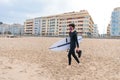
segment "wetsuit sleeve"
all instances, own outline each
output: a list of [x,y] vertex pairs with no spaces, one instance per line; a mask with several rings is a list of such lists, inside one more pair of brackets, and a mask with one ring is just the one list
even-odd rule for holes
[[77,32],[75,36],[75,41],[78,48],[79,48],[79,45],[77,37]]

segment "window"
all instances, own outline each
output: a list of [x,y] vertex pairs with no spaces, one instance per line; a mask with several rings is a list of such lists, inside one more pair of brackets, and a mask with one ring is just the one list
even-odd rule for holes
[[83,24],[79,24],[78,26],[83,26]]
[[82,21],[77,21],[80,22],[84,22]]
[[111,33],[114,34],[114,32]]

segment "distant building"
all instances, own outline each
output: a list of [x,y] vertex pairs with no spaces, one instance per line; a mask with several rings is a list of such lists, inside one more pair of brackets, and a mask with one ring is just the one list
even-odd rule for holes
[[25,34],[37,35],[46,36],[68,36],[69,34],[69,26],[67,26],[71,23],[75,23],[77,32],[78,32],[78,35],[81,35],[85,37],[93,36],[94,28],[94,23],[91,16],[89,14],[87,10],[82,10],[79,12],[70,12],[57,15],[46,16],[44,17],[40,17],[32,19],[29,19],[25,21],[24,28]]
[[27,19],[24,23],[24,34],[27,35],[40,35],[41,33],[41,20],[42,22],[41,18],[37,17],[39,18],[29,19]]
[[34,34],[33,29],[34,31],[34,19],[27,19],[25,23],[24,24],[24,33],[28,35],[33,35]]
[[34,21],[33,34],[36,35],[41,35],[42,34],[41,30],[42,32],[42,26],[41,28],[42,24],[41,26],[42,22],[42,21],[41,17],[37,17],[39,18],[35,18]]
[[11,24],[13,25],[7,24],[1,24],[0,27],[0,34],[3,35],[7,34],[18,35],[23,35],[24,33],[24,26],[20,24]]
[[0,27],[0,34],[4,34],[8,32],[8,29],[10,25],[8,24],[1,24]]
[[110,27],[110,35],[114,37],[116,36],[120,36],[120,7],[117,7],[117,9],[116,7],[112,13]]
[[4,23],[2,22],[0,22],[0,25]]
[[23,35],[24,33],[24,26],[20,24],[12,24],[11,26],[10,24],[9,31],[14,35]]
[[49,16],[47,17],[42,17],[42,26],[41,24],[42,30],[41,28],[42,32],[42,36],[59,36],[58,30],[59,30],[58,26],[59,28],[59,23],[57,17],[53,16]]
[[71,12],[62,14],[58,16],[58,27],[56,28],[60,29],[58,31],[59,36],[64,36],[64,35],[68,36],[69,32],[69,26],[67,26],[71,23],[74,23],[76,25],[76,29],[78,33],[78,35],[83,35],[81,36],[87,37],[92,36],[93,32],[93,27],[94,29],[93,25],[94,23],[91,16],[89,14],[87,10],[82,10],[79,12]]
[[97,24],[93,24],[94,28],[93,29],[93,37],[98,38],[99,37],[99,33],[98,29]]
[[107,38],[107,34],[100,34],[100,38]]
[[107,29],[107,37],[110,37],[110,24],[108,24]]

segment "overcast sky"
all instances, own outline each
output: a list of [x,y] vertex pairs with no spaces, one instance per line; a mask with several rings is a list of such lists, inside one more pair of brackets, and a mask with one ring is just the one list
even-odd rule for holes
[[10,24],[14,23],[18,23],[23,24],[26,19],[38,17],[43,16],[53,15],[56,14],[60,14],[62,13],[75,11],[77,12],[81,10],[88,10],[88,11],[92,18],[94,22],[94,23],[98,25],[99,33],[105,33],[106,31],[107,26],[111,19],[111,14],[114,8],[119,7],[120,7],[120,0],[0,0],[0,21],[3,21],[1,22]]

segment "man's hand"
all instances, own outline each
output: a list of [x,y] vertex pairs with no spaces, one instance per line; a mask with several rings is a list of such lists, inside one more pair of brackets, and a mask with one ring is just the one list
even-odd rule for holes
[[69,49],[67,49],[67,52],[69,52]]
[[79,48],[77,46],[76,51],[79,51]]

